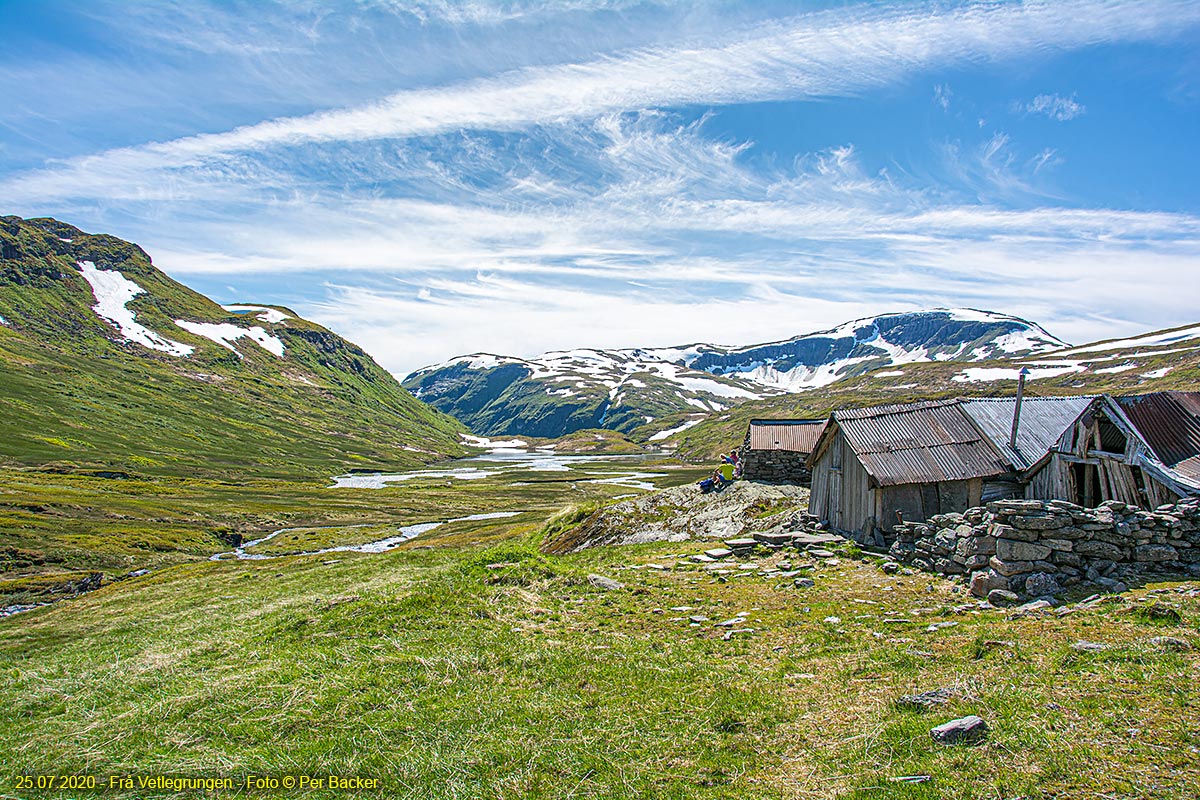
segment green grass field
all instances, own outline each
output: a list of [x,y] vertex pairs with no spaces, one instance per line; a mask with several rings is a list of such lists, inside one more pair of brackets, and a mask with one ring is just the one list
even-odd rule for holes
[[[1061,617],[960,609],[970,599],[948,581],[925,575],[887,576],[868,558],[812,567],[816,587],[802,590],[749,569],[717,576],[685,558],[709,545],[658,543],[551,557],[540,552],[544,521],[562,506],[599,501],[629,490],[543,474],[544,483],[514,487],[499,480],[415,483],[379,490],[330,490],[323,484],[120,481],[5,470],[2,497],[46,510],[25,511],[45,527],[8,523],[3,535],[26,530],[24,545],[69,554],[73,535],[90,537],[66,563],[73,568],[152,564],[152,573],[0,621],[0,735],[5,754],[0,793],[12,797],[77,797],[97,794],[18,788],[19,775],[353,775],[381,779],[387,797],[1183,798],[1200,786],[1199,650],[1176,652],[1150,643],[1164,634],[1200,644],[1200,600],[1174,591],[1145,600],[1148,586],[1122,599]],[[224,547],[208,530],[340,525],[316,543],[345,542],[398,525],[505,509],[524,511],[517,517],[445,525],[384,554],[343,553],[234,562],[206,560]],[[932,743],[930,727],[972,712],[986,718],[992,731],[983,745],[951,748]],[[900,695],[944,687],[961,692],[949,705],[922,714],[896,707]],[[106,527],[108,513],[130,518],[110,522],[174,539],[165,550]],[[196,793],[112,788],[102,797],[190,796]],[[740,613],[749,629],[726,641],[716,623]],[[626,588],[606,592],[586,580],[592,572],[620,580]],[[663,484],[693,480],[696,471],[661,467]],[[1071,649],[1078,639],[1111,645],[1097,654]],[[765,552],[749,560],[762,568],[781,559]],[[1174,608],[1178,615],[1138,612],[1149,605]],[[303,796],[343,797],[344,790],[315,790]],[[913,774],[930,778],[919,785],[892,780]],[[76,535],[54,527],[66,513]]]

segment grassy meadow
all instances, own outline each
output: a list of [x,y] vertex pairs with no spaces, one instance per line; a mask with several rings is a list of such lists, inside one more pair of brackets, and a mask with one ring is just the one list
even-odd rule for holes
[[[1200,778],[1199,654],[1153,644],[1164,634],[1200,645],[1200,605],[1194,584],[1151,586],[1060,617],[973,609],[959,586],[928,575],[885,575],[874,558],[846,550],[835,563],[764,551],[717,573],[689,560],[708,543],[659,543],[549,556],[539,546],[563,525],[545,523],[561,507],[607,501],[631,488],[582,482],[583,474],[531,473],[473,481],[418,480],[378,490],[328,489],[326,483],[230,483],[166,478],[139,482],[10,470],[3,474],[6,541],[61,556],[75,568],[154,567],[79,597],[0,620],[1,733],[5,754],[0,794],[10,797],[71,797],[98,794],[16,788],[17,775],[353,775],[380,778],[384,788],[363,795],[420,798],[675,798],[1194,797]],[[521,511],[517,517],[446,524],[384,554],[342,553],[214,563],[215,532],[305,527],[295,542],[271,540],[277,551],[364,540],[401,525],[502,510]],[[934,745],[929,728],[971,712],[986,718],[992,732],[978,747]],[[948,705],[923,712],[898,707],[901,695],[946,687],[958,690]],[[760,572],[786,558],[816,581],[811,589]],[[696,470],[657,464],[661,486],[695,480]],[[588,582],[594,573],[625,585],[609,591]],[[576,469],[603,474],[627,466],[589,463]],[[143,797],[148,792],[113,788],[98,796]],[[1071,648],[1080,639],[1108,645],[1096,653]],[[305,793],[309,797],[347,796],[341,789]],[[714,627],[741,614],[733,628]]]

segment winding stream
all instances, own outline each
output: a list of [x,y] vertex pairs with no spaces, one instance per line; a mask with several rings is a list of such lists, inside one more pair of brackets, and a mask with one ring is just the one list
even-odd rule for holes
[[291,528],[280,529],[258,539],[246,542],[232,551],[216,554],[210,557],[211,561],[232,560],[265,560],[282,557],[321,555],[340,552],[383,553],[421,534],[450,523],[505,518],[516,516],[525,512],[513,511],[477,514],[435,522],[420,523],[400,527],[396,535],[357,545],[340,545],[317,550],[274,554],[247,553],[246,549],[262,544],[282,534],[298,531],[329,530],[333,529],[344,530],[355,528],[367,527],[367,524]]

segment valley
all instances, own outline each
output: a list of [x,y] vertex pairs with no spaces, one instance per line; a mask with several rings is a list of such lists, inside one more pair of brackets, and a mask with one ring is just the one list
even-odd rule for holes
[[[106,781],[103,797],[146,797],[121,776],[331,775],[380,781],[384,797],[959,798],[1132,796],[1175,800],[1200,778],[1200,741],[1194,723],[1200,588],[1170,576],[1139,581],[1118,595],[1069,590],[1059,602],[1005,607],[972,597],[961,582],[896,564],[885,554],[824,533],[821,546],[722,546],[729,538],[771,534],[806,518],[809,489],[746,482],[706,495],[695,485],[758,417],[823,417],[835,409],[927,398],[1008,393],[1020,367],[1031,369],[1031,395],[1190,388],[1200,382],[1200,329],[1193,327],[1070,347],[1022,319],[960,309],[878,317],[768,346],[621,351],[574,350],[528,361],[473,355],[420,378],[415,398],[357,346],[279,305],[216,304],[165,277],[137,246],[48,221],[4,218],[0,308],[0,669],[6,676],[0,734],[15,772],[0,775],[0,792],[13,797],[76,797],[70,790],[18,785],[19,776],[66,772]],[[934,725],[970,714],[987,719],[988,738],[973,748],[945,747],[929,737]],[[441,411],[422,402],[434,393],[458,398]],[[329,787],[304,796],[345,797]],[[153,796],[193,797],[166,787]]]

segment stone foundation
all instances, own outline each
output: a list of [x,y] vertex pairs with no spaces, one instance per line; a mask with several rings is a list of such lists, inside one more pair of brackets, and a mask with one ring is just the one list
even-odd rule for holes
[[1110,591],[1125,591],[1127,580],[1158,575],[1187,575],[1200,577],[1200,498],[1192,498],[1175,505],[1164,505],[1151,512],[1111,500],[1092,510],[1063,501],[1001,500],[956,514],[940,514],[923,523],[905,523],[894,527],[897,538],[890,552],[899,561],[930,572],[962,577],[978,597],[999,589],[1034,597],[1053,595],[1078,584],[1094,584]]

